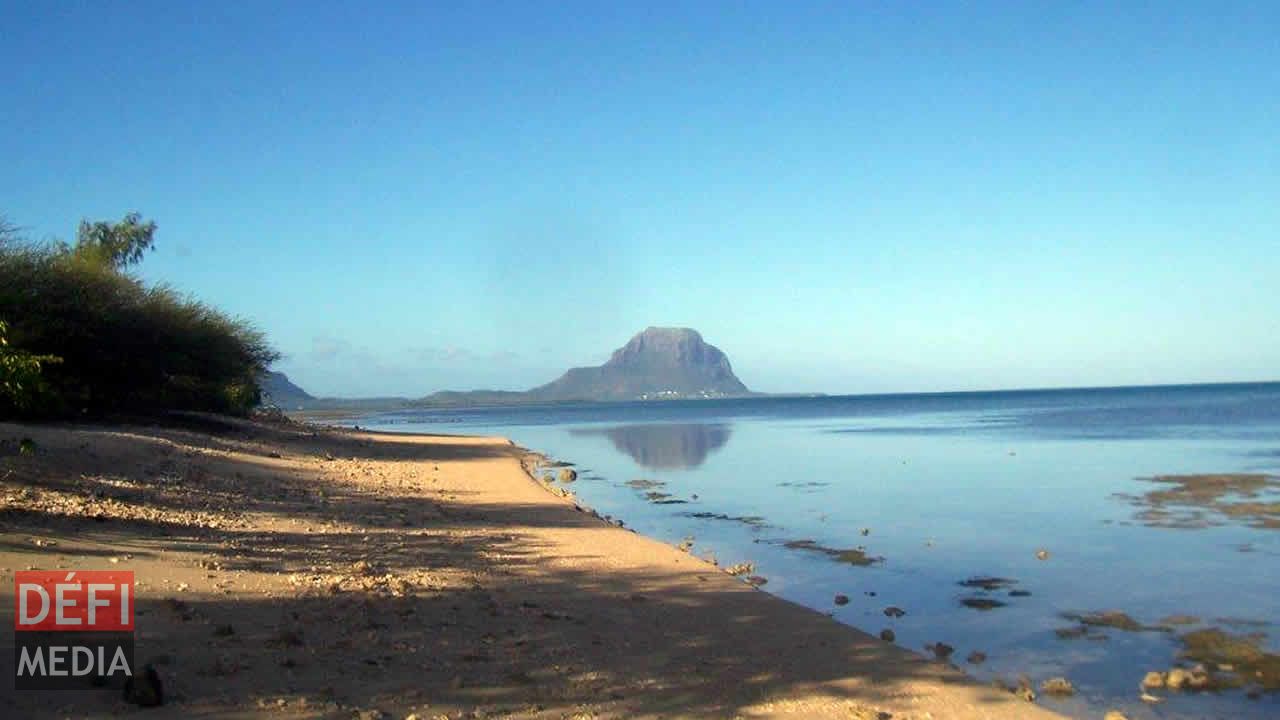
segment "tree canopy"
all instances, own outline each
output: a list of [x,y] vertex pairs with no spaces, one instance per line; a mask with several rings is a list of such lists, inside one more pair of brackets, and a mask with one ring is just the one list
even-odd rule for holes
[[32,243],[17,237],[17,230],[0,216],[0,417],[81,417],[89,414],[162,412],[172,410],[197,410],[243,414],[260,403],[259,377],[278,356],[261,331],[242,318],[231,317],[167,285],[148,284],[125,270],[140,261],[152,247],[156,225],[131,212],[120,222],[82,222],[75,247],[61,242]]
[[144,222],[140,213],[132,212],[125,215],[121,221],[115,223],[103,221],[91,222],[83,219],[79,224],[75,249],[78,254],[94,256],[119,270],[140,262],[146,253],[153,249],[154,237],[157,226],[152,220]]

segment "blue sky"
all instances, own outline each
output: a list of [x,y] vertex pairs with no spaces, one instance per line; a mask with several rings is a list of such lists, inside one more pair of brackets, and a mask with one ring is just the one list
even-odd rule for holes
[[376,3],[17,3],[1,0],[0,211],[35,237],[72,237],[79,218],[115,218],[134,208],[160,223],[157,246],[140,271],[260,324],[287,356],[278,366],[321,395],[422,394],[444,388],[522,388],[546,381],[571,365],[595,364],[647,325],[690,325],[728,353],[746,384],[764,391],[868,392],[1280,379],[1280,4],[1272,3]]

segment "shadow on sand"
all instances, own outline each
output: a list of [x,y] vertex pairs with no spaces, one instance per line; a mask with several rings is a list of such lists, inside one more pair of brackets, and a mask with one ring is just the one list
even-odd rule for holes
[[[964,683],[963,676],[760,592],[722,581],[676,582],[668,572],[588,572],[574,567],[574,558],[528,537],[530,528],[604,528],[600,521],[566,503],[474,504],[457,494],[365,487],[327,471],[340,458],[374,475],[384,461],[420,462],[423,477],[437,461],[518,456],[518,447],[450,441],[430,446],[298,427],[232,424],[219,428],[40,429],[41,455],[58,457],[56,474],[38,458],[0,457],[5,496],[0,551],[16,553],[18,568],[55,565],[59,558],[30,544],[30,535],[65,537],[57,552],[86,557],[85,567],[105,567],[103,557],[128,554],[141,562],[175,552],[191,552],[224,592],[181,592],[154,582],[138,591],[138,659],[155,661],[171,681],[176,703],[148,716],[232,716],[267,702],[286,717],[350,717],[353,709],[377,708],[401,717],[410,712],[511,714],[552,718],[574,716],[583,708],[619,716],[731,717],[770,698],[804,696],[840,707],[846,717],[878,717],[856,708],[889,702],[911,682]],[[0,701],[6,717],[106,713],[119,701],[115,691],[88,689],[51,698],[7,697]],[[102,515],[23,502],[26,484],[82,497],[103,507]],[[285,592],[256,591],[253,580],[265,572],[291,578]],[[13,652],[0,647],[0,673],[12,673]],[[728,431],[697,444],[705,449],[724,443]],[[5,597],[0,623],[11,623],[12,599]],[[29,430],[0,424],[0,437]],[[147,458],[141,471],[125,469],[139,457]],[[280,463],[305,458],[302,471]],[[124,442],[95,443],[108,434]],[[992,691],[985,702],[1005,702]]]

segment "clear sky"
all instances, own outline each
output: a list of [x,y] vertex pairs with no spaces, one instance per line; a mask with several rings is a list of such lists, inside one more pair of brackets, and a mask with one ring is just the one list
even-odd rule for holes
[[1280,3],[604,2],[568,3],[0,2],[0,211],[36,237],[72,237],[79,218],[116,218],[135,208],[159,223],[157,247],[140,272],[259,323],[287,356],[278,366],[315,394],[422,394],[442,388],[523,388],[549,380],[571,365],[596,364],[646,325],[691,325],[728,354],[744,383],[763,391],[865,392],[1279,379],[1280,361]]

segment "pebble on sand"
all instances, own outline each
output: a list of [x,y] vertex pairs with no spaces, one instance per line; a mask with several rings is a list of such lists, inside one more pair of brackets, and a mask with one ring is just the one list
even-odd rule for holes
[[954,647],[942,642],[938,642],[925,646],[925,649],[931,651],[938,661],[947,661],[954,652]]

